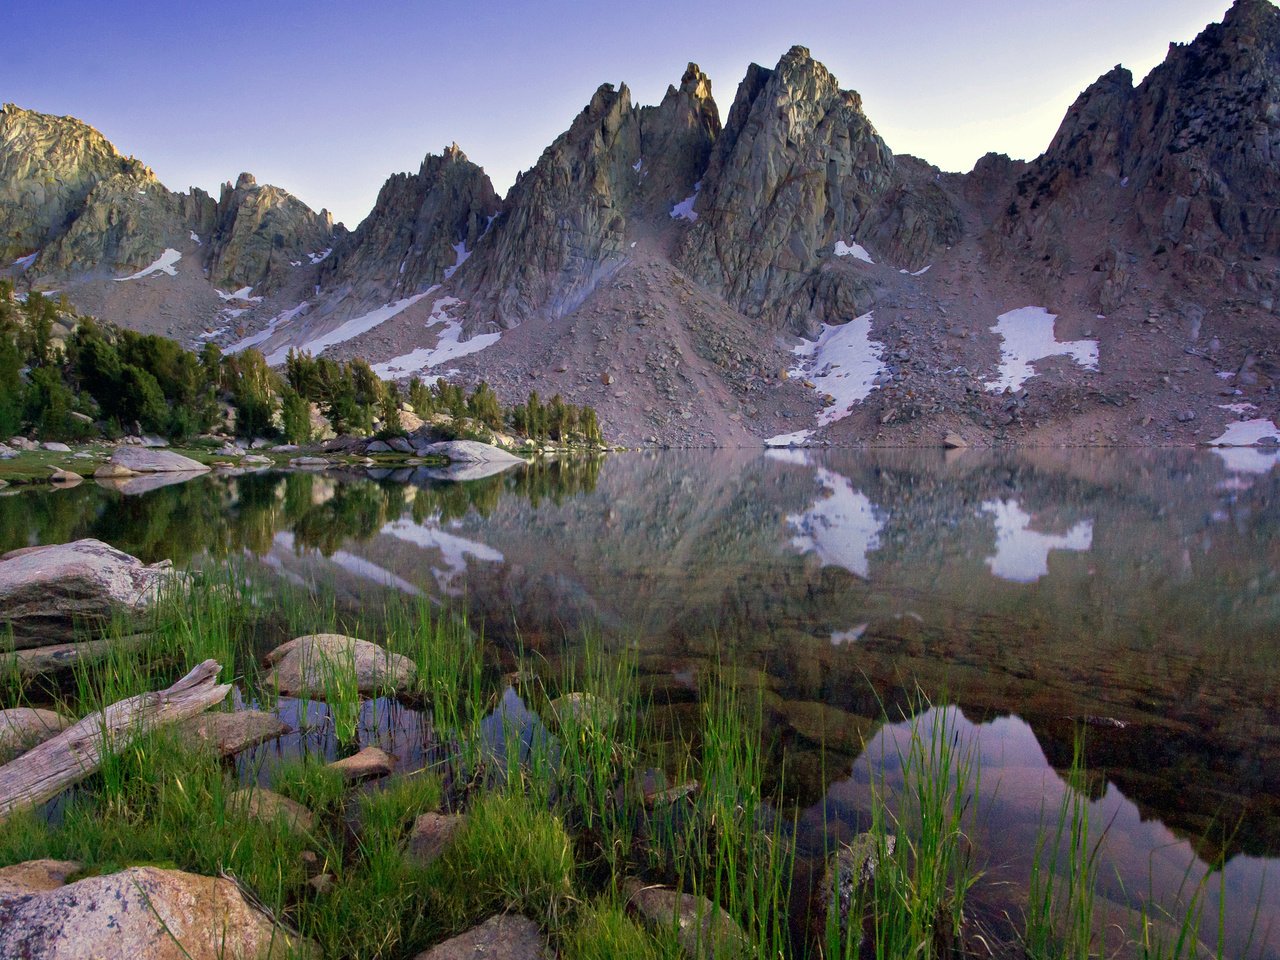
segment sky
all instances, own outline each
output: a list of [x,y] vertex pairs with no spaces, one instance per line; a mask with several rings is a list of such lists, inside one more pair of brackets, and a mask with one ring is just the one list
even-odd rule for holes
[[500,194],[574,118],[600,83],[628,84],[635,103],[656,103],[692,60],[708,73],[723,119],[749,62],[772,66],[792,44],[804,44],[847,87],[861,92],[866,113],[894,152],[916,154],[947,170],[966,171],[987,150],[1029,159],[1044,151],[1070,103],[1092,81],[1120,62],[1140,79],[1165,57],[1169,41],[1186,42],[1226,12],[1230,0],[772,0],[654,0],[632,3],[490,0],[444,3],[403,0],[221,0],[215,3],[180,0],[45,0],[10,4],[3,17],[10,40],[0,64],[0,100],[43,112],[76,116],[102,131],[122,152],[146,162],[171,190],[198,186],[212,192],[243,170],[287,189],[315,208],[326,208],[352,229],[368,212],[388,175],[417,168],[423,156],[455,142],[489,173]]

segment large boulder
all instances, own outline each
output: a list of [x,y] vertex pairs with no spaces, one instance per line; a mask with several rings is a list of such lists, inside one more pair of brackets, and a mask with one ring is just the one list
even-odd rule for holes
[[138,446],[120,446],[114,452],[109,463],[139,473],[198,473],[207,472],[211,469],[204,464],[169,450]]
[[265,680],[268,686],[275,684],[281,694],[288,696],[305,696],[322,700],[326,693],[327,680],[352,672],[357,691],[362,695],[375,696],[407,690],[416,678],[416,666],[408,658],[391,652],[375,644],[351,637],[337,634],[316,634],[296,638],[276,648],[267,655],[266,662],[272,669]]
[[420,456],[437,456],[447,458],[451,464],[522,464],[526,462],[521,458],[495,446],[475,441],[456,440],[432,443],[418,447],[416,452]]
[[23,649],[73,641],[77,625],[105,623],[115,615],[137,616],[152,605],[163,587],[177,575],[168,561],[149,565],[96,539],[85,539],[70,543],[15,550],[0,557],[0,619],[11,627],[15,649]]
[[498,915],[473,928],[418,955],[415,960],[524,960],[544,960],[552,955],[536,923],[521,915]]
[[48,883],[38,883],[8,891],[0,887],[0,956],[38,960],[262,960],[295,955],[301,945],[245,900],[233,881],[154,867],[132,867],[114,874],[90,877],[50,889]]
[[744,958],[756,955],[749,939],[733,918],[706,898],[684,893],[660,886],[646,886],[633,878],[623,883],[623,892],[627,898],[627,909],[638,917],[648,929],[658,935],[675,928],[677,940],[684,954],[696,960],[727,960],[731,958]]
[[49,739],[71,725],[73,721],[51,710],[35,708],[18,707],[0,711],[0,765],[16,756]]

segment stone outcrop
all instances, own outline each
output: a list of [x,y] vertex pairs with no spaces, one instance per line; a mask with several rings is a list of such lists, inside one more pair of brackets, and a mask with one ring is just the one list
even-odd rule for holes
[[34,883],[8,893],[0,886],[0,956],[42,960],[69,960],[82,957],[120,960],[263,960],[286,957],[305,947],[244,900],[233,881],[153,867],[132,867],[114,874],[90,877],[62,886],[50,886],[59,879],[47,869],[39,872]]
[[169,450],[127,445],[118,447],[113,453],[110,461],[111,465],[136,473],[203,473],[211,471],[207,465]]
[[359,302],[384,303],[402,299],[449,277],[469,256],[499,210],[500,201],[487,175],[454,144],[438,155],[427,155],[416,174],[397,173],[385,181],[372,211],[353,233],[343,239],[321,269],[321,284]]
[[169,562],[149,565],[98,540],[86,539],[64,544],[21,549],[0,556],[0,618],[10,625],[16,650],[73,641],[77,627],[108,623],[115,615],[137,616],[147,609],[176,574]]
[[1271,264],[1253,265],[1255,257],[1280,257],[1280,18],[1280,11],[1267,0],[1237,0],[1221,23],[1208,26],[1191,44],[1171,44],[1167,59],[1136,87],[1130,71],[1118,66],[1085,90],[1071,107],[1048,149],[1019,177],[1001,223],[999,252],[1050,266],[1060,274],[1077,267],[1093,268],[1112,281],[1111,305],[1124,298],[1115,291],[1115,262],[1129,254],[1143,261],[1165,258],[1187,269],[1261,295],[1276,285]]
[[275,686],[281,694],[288,696],[306,695],[313,698],[324,698],[327,676],[349,676],[361,695],[378,696],[407,690],[416,678],[416,667],[408,658],[363,640],[336,634],[318,634],[299,637],[279,646],[267,655],[266,662],[272,668],[264,682],[269,687]]
[[568,129],[544,152],[535,167],[519,176],[489,234],[460,280],[463,297],[472,303],[472,316],[507,328],[535,316],[558,317],[573,311],[626,260],[628,219],[643,209],[677,203],[698,179],[720,125],[708,78],[690,63],[679,88],[671,88],[658,107],[635,108],[628,86],[602,85]]
[[804,331],[817,322],[851,320],[874,302],[874,286],[860,271],[820,272],[838,242],[875,241],[876,252],[909,267],[925,259],[936,244],[958,236],[959,220],[943,193],[918,171],[901,174],[891,152],[865,116],[858,93],[840,88],[835,77],[803,47],[794,46],[772,70],[753,64],[740,84],[723,133],[717,141],[693,209],[698,218],[686,239],[679,263],[694,277],[741,312]]

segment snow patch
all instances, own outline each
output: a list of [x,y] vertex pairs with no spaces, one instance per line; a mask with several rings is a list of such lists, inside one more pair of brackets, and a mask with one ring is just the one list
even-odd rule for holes
[[[241,340],[225,348],[223,352],[227,354],[233,354],[259,345],[274,335],[278,328],[291,321],[296,317],[306,311],[309,303],[305,301],[296,306],[279,314],[270,320],[264,329]],[[285,357],[281,357],[277,362],[283,362]],[[267,362],[272,362],[270,357]]]
[[1246,402],[1238,402],[1240,403],[1222,404],[1218,405],[1219,408],[1239,415],[1243,415],[1258,408],[1255,404]]
[[996,530],[996,553],[986,561],[995,577],[1021,583],[1033,583],[1048,574],[1048,557],[1051,550],[1088,551],[1092,545],[1092,521],[1083,521],[1074,525],[1066,534],[1045,534],[1030,529],[1034,518],[1024,511],[1016,500],[1006,501],[989,501],[982,504],[981,511],[994,515]]
[[460,340],[462,324],[448,313],[448,309],[462,301],[454,297],[442,297],[433,304],[432,313],[426,324],[427,329],[443,323],[435,347],[423,347],[372,366],[373,372],[383,379],[392,379],[420,372],[461,357],[478,352],[497,342],[501,335],[497,332],[478,335],[464,342]]
[[884,372],[883,345],[870,338],[873,313],[869,312],[842,325],[823,324],[818,340],[800,344],[793,351],[804,360],[788,375],[811,381],[819,393],[831,395],[835,402],[817,414],[818,426],[825,426],[849,416],[855,404],[865,400],[876,386],[875,380]]
[[19,258],[13,261],[12,266],[20,270],[26,270],[31,266],[37,258],[39,251]]
[[860,261],[870,264],[875,264],[868,251],[861,245],[855,242],[851,239],[847,243],[842,240],[836,242],[833,251],[835,256],[840,257],[851,256]]
[[764,445],[768,448],[785,448],[803,445],[810,437],[814,431],[810,429],[776,436],[764,440]]
[[471,251],[467,250],[464,240],[452,246],[456,256],[456,260],[454,265],[445,268],[444,273],[444,278],[449,279],[463,264],[471,255]]
[[640,157],[632,167],[633,171],[638,172],[641,170],[643,163],[643,157]]
[[831,643],[836,646],[859,642],[871,624],[867,623],[861,623],[848,630],[832,632]]
[[694,193],[673,206],[670,212],[671,219],[683,219],[693,223],[697,221],[698,215],[693,208],[703,183],[699,180],[694,186]]
[[930,264],[917,271],[910,274],[914,277],[919,277],[924,275],[931,269],[932,265]]
[[1268,439],[1280,444],[1280,427],[1266,419],[1253,419],[1230,424],[1221,436],[1208,442],[1210,446],[1233,447],[1247,447],[1257,445]]
[[192,241],[198,245],[202,245],[202,241],[197,233],[192,230],[189,235],[191,241]]
[[307,255],[312,265],[318,264],[326,259],[332,252],[332,248],[327,248],[318,252],[309,252]]
[[263,296],[255,297],[251,296],[253,287],[246,286],[232,292],[226,292],[214,289],[218,296],[224,301],[241,301],[255,303],[262,302]]
[[181,258],[180,252],[171,248],[166,248],[164,252],[149,266],[138,272],[127,277],[116,278],[116,282],[141,279],[158,273],[162,273],[172,276],[176,276],[175,266]]
[[[437,287],[432,287],[428,291],[387,304],[368,313],[348,320],[329,332],[317,337],[298,346],[299,351],[310,352],[312,356],[319,356],[328,348],[363,334],[392,318],[430,294]],[[286,352],[277,360],[273,359],[281,352],[277,351],[268,358],[269,363],[282,362],[287,356],[287,348],[282,348]]]
[[1037,375],[1032,365],[1037,360],[1060,355],[1067,355],[1089,370],[1098,370],[1098,345],[1097,340],[1057,341],[1054,334],[1054,323],[1057,317],[1042,307],[1030,306],[1003,313],[991,330],[1002,337],[1000,372],[996,380],[987,381],[987,389],[992,392],[1001,392],[1007,388],[1017,390],[1031,377]]
[[787,524],[795,534],[790,545],[804,553],[815,553],[823,566],[838,566],[864,579],[869,577],[869,553],[879,547],[879,535],[883,522],[870,500],[859,491],[854,490],[849,480],[839,473],[820,467],[814,475],[827,494],[803,514],[787,516]]

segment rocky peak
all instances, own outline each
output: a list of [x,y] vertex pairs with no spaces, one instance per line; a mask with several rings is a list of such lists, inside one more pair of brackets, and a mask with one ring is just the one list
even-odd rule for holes
[[329,288],[342,287],[358,300],[387,302],[409,296],[423,287],[442,282],[468,258],[499,208],[499,200],[487,175],[454,142],[437,155],[426,155],[416,174],[395,173],[383,185],[371,214],[337,248],[323,270],[322,283]]
[[257,182],[255,176],[248,172],[241,172],[235,182],[234,191],[246,190],[257,186]]
[[[892,186],[894,157],[862,112],[858,94],[842,90],[826,68],[814,61],[805,47],[793,46],[772,70],[752,64],[741,84],[694,209],[699,217],[685,241],[681,263],[695,278],[743,312],[781,322],[791,317],[799,289],[809,283],[836,241],[855,238],[879,197]],[[817,314],[846,311],[861,295],[829,291]],[[801,327],[813,318],[800,317]]]

